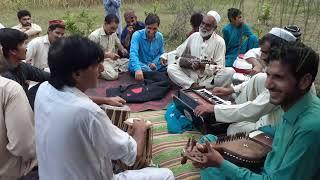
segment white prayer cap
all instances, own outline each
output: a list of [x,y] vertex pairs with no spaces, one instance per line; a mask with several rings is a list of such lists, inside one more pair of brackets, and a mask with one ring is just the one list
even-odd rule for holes
[[218,25],[219,21],[220,23],[221,18],[219,14],[215,11],[212,10],[208,12],[207,15],[210,16],[214,17]]
[[282,28],[275,27],[274,29],[273,27],[269,33],[278,37],[289,42],[293,42],[296,41],[296,37],[290,32]]

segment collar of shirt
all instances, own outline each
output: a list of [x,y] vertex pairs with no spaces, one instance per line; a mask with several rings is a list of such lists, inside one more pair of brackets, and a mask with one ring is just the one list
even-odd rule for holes
[[295,122],[298,118],[298,116],[304,112],[312,103],[313,99],[315,98],[310,91],[308,92],[286,112],[284,113],[283,118],[290,123],[295,123]]
[[87,95],[77,88],[76,87],[64,86],[62,90],[64,92],[68,92],[73,94],[78,97],[89,99],[91,100]]
[[100,35],[103,36],[110,36],[115,33],[117,32],[115,32],[111,34],[106,34],[106,33],[103,27],[101,27],[100,31]]
[[50,42],[48,38],[48,35],[45,35],[43,40],[44,44],[50,44]]
[[[141,30],[142,36],[143,39],[148,40],[147,35],[146,29],[142,29],[144,30]],[[155,35],[155,36],[156,37],[151,40],[154,41],[158,39],[159,38],[158,31],[157,31]]]

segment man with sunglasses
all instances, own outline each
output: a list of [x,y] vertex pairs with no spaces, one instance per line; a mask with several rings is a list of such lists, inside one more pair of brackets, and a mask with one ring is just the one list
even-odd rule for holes
[[132,10],[130,10],[124,13],[124,18],[126,22],[127,25],[126,26],[123,30],[121,34],[121,43],[128,51],[129,53],[130,49],[130,46],[131,42],[132,34],[137,31],[145,28],[145,26],[143,22],[137,20],[137,16],[136,16],[134,11]]
[[231,82],[231,78],[235,71],[231,68],[225,68],[225,44],[223,38],[216,34],[215,31],[220,20],[220,15],[215,11],[209,11],[203,19],[198,32],[193,33],[185,42],[176,49],[176,57],[178,57],[177,62],[168,66],[168,74],[171,80],[178,85],[184,88],[195,88],[200,86],[204,86],[207,88],[211,88],[215,86],[228,86]]

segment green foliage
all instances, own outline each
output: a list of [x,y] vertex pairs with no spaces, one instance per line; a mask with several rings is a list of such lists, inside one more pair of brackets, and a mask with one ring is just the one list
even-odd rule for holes
[[88,36],[90,32],[92,32],[94,29],[95,21],[96,21],[98,17],[90,15],[86,10],[83,10],[79,13],[72,13],[69,11],[66,12],[63,18],[65,20],[66,30],[68,34],[79,34],[84,36]]
[[158,14],[160,9],[160,4],[158,0],[157,0],[153,1],[153,2],[152,6],[151,11],[144,11],[145,16],[146,16],[151,13],[156,14]]
[[271,8],[270,4],[264,4],[261,9],[261,14],[259,14],[258,19],[258,20],[262,22],[263,24],[268,25],[268,23],[271,19],[272,18],[271,13]]

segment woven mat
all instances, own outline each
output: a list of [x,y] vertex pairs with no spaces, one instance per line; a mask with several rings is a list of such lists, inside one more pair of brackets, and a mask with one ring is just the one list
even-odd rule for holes
[[200,179],[199,170],[193,167],[189,160],[187,164],[183,165],[180,164],[181,158],[180,154],[182,149],[185,145],[189,137],[194,136],[199,139],[200,133],[193,131],[188,131],[182,134],[168,134],[167,129],[167,124],[164,118],[165,111],[161,110],[159,111],[148,111],[137,113],[131,113],[130,117],[138,117],[143,118],[152,122],[153,122],[153,135],[154,133],[153,140],[153,163],[162,167],[168,168],[172,170],[175,176],[175,179],[179,180],[179,179],[183,180],[188,179]]

